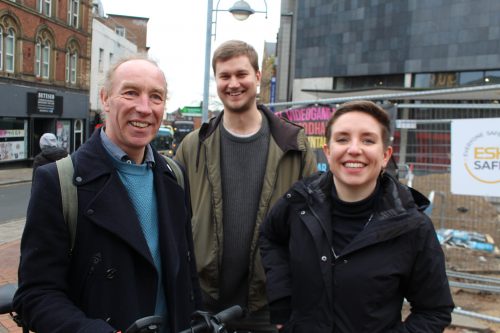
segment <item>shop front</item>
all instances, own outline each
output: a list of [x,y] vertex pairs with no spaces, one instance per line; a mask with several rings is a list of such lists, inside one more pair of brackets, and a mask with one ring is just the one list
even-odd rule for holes
[[58,139],[58,144],[70,153],[77,149],[86,139],[88,131],[88,115],[89,105],[87,92],[72,92],[60,90],[16,85],[0,84],[0,100],[4,101],[0,107],[0,167],[19,162],[25,162],[30,165],[33,158],[40,152],[39,139],[45,133],[49,132],[55,134]]

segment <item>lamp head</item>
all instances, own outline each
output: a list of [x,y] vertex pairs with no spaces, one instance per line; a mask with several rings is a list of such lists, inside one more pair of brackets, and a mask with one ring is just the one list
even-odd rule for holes
[[235,2],[233,6],[228,10],[233,16],[236,19],[240,21],[246,20],[249,16],[255,13],[255,12],[246,1],[242,0],[238,0],[240,1]]

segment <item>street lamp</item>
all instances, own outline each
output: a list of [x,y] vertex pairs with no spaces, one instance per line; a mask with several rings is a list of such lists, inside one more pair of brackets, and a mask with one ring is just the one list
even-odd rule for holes
[[[202,123],[207,122],[208,118],[209,91],[210,71],[210,64],[211,48],[212,36],[216,38],[217,18],[217,13],[220,11],[227,11],[231,13],[235,19],[242,21],[247,19],[251,15],[255,13],[265,13],[267,19],[267,5],[266,0],[263,0],[265,5],[265,11],[254,11],[247,2],[243,0],[236,1],[230,9],[226,10],[220,10],[219,7],[220,0],[218,0],[215,10],[213,7],[213,0],[207,0],[207,17],[206,36],[205,59],[204,88],[203,92],[202,113]],[[215,25],[215,32],[212,34],[212,26]],[[215,12],[215,19],[213,22],[213,12]]]

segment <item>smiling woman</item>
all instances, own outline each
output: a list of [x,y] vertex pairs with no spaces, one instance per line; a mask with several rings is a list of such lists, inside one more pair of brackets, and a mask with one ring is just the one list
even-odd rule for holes
[[[260,248],[267,279],[267,288],[272,323],[284,325],[284,332],[309,333],[332,332],[336,333],[406,331],[442,332],[451,321],[451,313],[454,307],[445,270],[444,256],[431,220],[421,211],[430,203],[423,195],[404,185],[384,171],[393,150],[389,144],[390,118],[384,109],[370,101],[355,101],[341,105],[327,122],[324,150],[329,166],[329,170],[298,182],[277,202],[260,228]],[[411,304],[411,314],[402,321],[401,313],[404,298]]]

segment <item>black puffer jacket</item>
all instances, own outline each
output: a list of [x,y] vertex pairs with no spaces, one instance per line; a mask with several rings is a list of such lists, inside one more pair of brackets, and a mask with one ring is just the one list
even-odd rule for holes
[[[443,252],[438,242],[432,222],[422,211],[429,201],[421,194],[401,184],[391,176],[385,175],[381,178],[382,193],[372,220],[345,248],[338,258],[334,257],[332,249],[332,235],[329,198],[334,180],[329,172],[316,175],[295,184],[273,208],[261,228],[260,242],[262,259],[267,277],[267,291],[271,309],[272,323],[286,323],[285,332],[323,333],[340,332],[344,333],[379,332],[442,332],[450,322],[453,305],[445,269]],[[402,322],[401,313],[402,303],[405,298],[410,302],[412,308],[410,316]]]
[[68,152],[64,149],[59,147],[45,147],[47,148],[43,148],[41,152],[35,156],[33,163],[33,177],[32,177],[34,180],[34,175],[36,170],[38,167],[49,163],[54,162],[67,156]]

